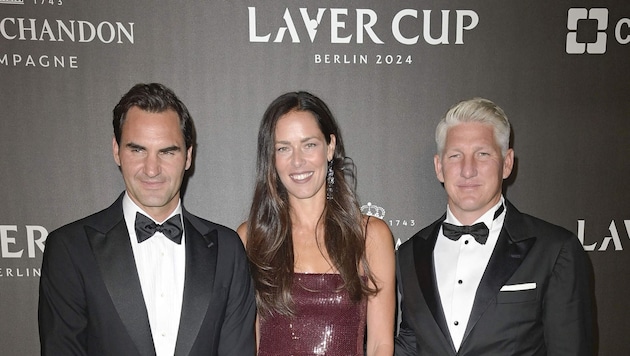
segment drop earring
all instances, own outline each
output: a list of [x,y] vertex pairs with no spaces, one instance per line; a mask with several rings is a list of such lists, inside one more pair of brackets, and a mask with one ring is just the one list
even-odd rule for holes
[[327,182],[327,186],[326,195],[327,200],[332,200],[333,198],[333,192],[335,180],[334,177],[333,164],[333,160],[329,160],[331,161],[328,161]]

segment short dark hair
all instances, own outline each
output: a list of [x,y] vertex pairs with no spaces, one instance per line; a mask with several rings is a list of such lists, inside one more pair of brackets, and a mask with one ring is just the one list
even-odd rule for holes
[[124,124],[127,112],[133,107],[137,107],[145,111],[156,113],[160,113],[170,109],[174,111],[179,115],[180,125],[187,149],[194,145],[195,138],[193,122],[188,110],[184,104],[175,94],[170,88],[158,83],[152,83],[146,84],[140,83],[133,86],[120,100],[113,110],[113,126],[115,138],[119,145],[122,133],[122,128]]

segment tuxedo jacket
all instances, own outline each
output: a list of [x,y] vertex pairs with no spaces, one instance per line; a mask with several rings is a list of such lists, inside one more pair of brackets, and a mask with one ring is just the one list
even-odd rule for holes
[[[123,215],[121,195],[115,203],[105,210],[51,232],[47,238],[41,273],[38,317],[42,355],[155,355],[153,339],[129,236]],[[174,355],[255,355],[254,323],[256,310],[253,286],[244,249],[240,240],[234,231],[192,215],[182,208],[186,253],[184,290],[180,322]]]
[[402,321],[395,345],[396,355],[571,355],[592,355],[592,327],[590,277],[590,262],[576,236],[564,229],[520,212],[506,199],[506,218],[495,247],[477,290],[468,323],[459,350],[455,350],[445,318],[436,282],[433,252],[444,216],[419,232],[399,247],[397,254],[398,283],[401,296]]

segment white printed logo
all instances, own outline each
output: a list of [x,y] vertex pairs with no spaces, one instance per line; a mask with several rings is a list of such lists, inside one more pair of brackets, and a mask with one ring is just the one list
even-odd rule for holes
[[[568,12],[567,27],[568,30],[566,44],[566,52],[569,54],[604,54],[606,50],[607,35],[605,32],[608,26],[608,9],[604,8],[591,8],[590,10],[585,8],[570,8]],[[596,21],[596,36],[593,41],[581,42],[578,41],[578,35],[580,24],[584,21]]]
[[361,212],[366,215],[375,217],[380,219],[384,219],[385,213],[385,212],[384,208],[374,205],[370,202],[367,203],[367,204],[360,207]]

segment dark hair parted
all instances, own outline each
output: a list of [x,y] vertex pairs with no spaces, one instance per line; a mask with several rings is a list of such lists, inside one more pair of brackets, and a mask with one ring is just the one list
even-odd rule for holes
[[170,109],[174,111],[179,115],[180,125],[187,149],[194,145],[195,138],[193,122],[188,110],[184,104],[175,94],[172,90],[161,84],[156,83],[145,84],[141,83],[133,86],[120,100],[113,110],[113,125],[114,133],[117,143],[120,144],[122,130],[126,117],[127,112],[133,107],[137,107],[145,111],[153,113],[160,113]]
[[280,96],[271,103],[264,114],[259,128],[256,183],[248,223],[247,251],[256,288],[257,309],[262,317],[272,314],[293,315],[294,306],[291,294],[294,269],[294,255],[288,194],[277,173],[275,166],[275,132],[278,120],[284,115],[293,111],[306,111],[312,113],[327,142],[330,143],[331,135],[335,135],[336,143],[332,164],[335,180],[333,194],[333,199],[327,200],[320,220],[324,225],[324,246],[332,263],[344,281],[343,287],[347,290],[353,301],[357,302],[365,297],[376,293],[378,288],[371,288],[369,284],[377,285],[366,260],[365,230],[359,205],[354,190],[354,167],[349,159],[346,159],[342,136],[333,116],[325,103],[317,97],[307,92],[291,92]]

